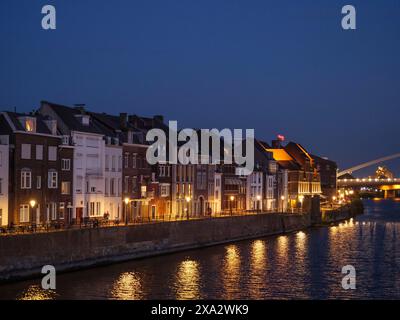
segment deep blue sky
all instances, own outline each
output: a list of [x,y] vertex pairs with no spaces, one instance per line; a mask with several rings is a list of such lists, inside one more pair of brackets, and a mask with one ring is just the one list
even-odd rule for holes
[[[258,137],[270,141],[278,132],[303,144],[311,151],[336,160],[342,168],[378,157],[399,152],[400,90],[400,0],[332,1],[281,0],[277,1],[259,0],[179,0],[124,0],[112,1],[92,0],[72,1],[0,0],[0,109],[32,110],[44,99],[65,104],[86,103],[91,110],[115,113],[126,111],[143,115],[161,114],[185,127],[254,128]],[[54,4],[57,10],[57,31],[41,30],[41,7],[46,4]],[[351,3],[357,8],[357,31],[344,31],[341,27],[341,7]]]

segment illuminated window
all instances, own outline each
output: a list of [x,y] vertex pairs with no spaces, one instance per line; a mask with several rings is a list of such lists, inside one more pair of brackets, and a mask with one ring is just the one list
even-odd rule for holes
[[29,205],[25,204],[24,205],[20,205],[19,212],[19,219],[21,223],[28,222],[29,222]]
[[69,195],[70,194],[71,184],[72,183],[64,181],[62,182],[61,183],[61,194],[65,195]]
[[25,130],[28,132],[36,132],[36,121],[34,120],[37,120],[33,118],[29,118],[25,120]]
[[146,197],[147,187],[148,186],[141,186],[141,193],[142,197]]

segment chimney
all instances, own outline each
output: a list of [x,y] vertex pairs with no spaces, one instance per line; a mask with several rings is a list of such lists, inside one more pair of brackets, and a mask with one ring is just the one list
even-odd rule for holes
[[75,109],[79,111],[80,111],[81,114],[85,114],[85,109],[86,105],[84,104],[74,104]]
[[134,127],[138,127],[138,117],[135,115],[129,115],[128,119],[129,123],[131,123]]
[[160,123],[164,123],[164,116],[160,115],[154,115],[153,118],[154,120],[160,122]]
[[120,121],[120,128],[122,129],[126,129],[127,127],[128,116],[127,113],[120,113],[120,117],[119,115]]
[[272,148],[274,149],[278,149],[282,147],[281,145],[281,141],[279,140],[272,140]]

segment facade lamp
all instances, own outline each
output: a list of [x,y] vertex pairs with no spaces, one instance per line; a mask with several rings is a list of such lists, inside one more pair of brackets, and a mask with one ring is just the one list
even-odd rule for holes
[[36,201],[34,200],[30,200],[30,203],[29,201],[31,208],[34,208],[36,204]]

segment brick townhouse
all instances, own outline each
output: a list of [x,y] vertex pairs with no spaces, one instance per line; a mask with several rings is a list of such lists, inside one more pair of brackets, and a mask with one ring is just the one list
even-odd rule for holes
[[9,191],[8,224],[40,224],[54,222],[69,222],[69,215],[72,203],[72,193],[71,186],[73,182],[72,169],[73,165],[72,150],[69,145],[63,145],[62,139],[58,134],[53,122],[48,119],[37,114],[21,114],[13,112],[1,112],[0,135],[9,135]]

